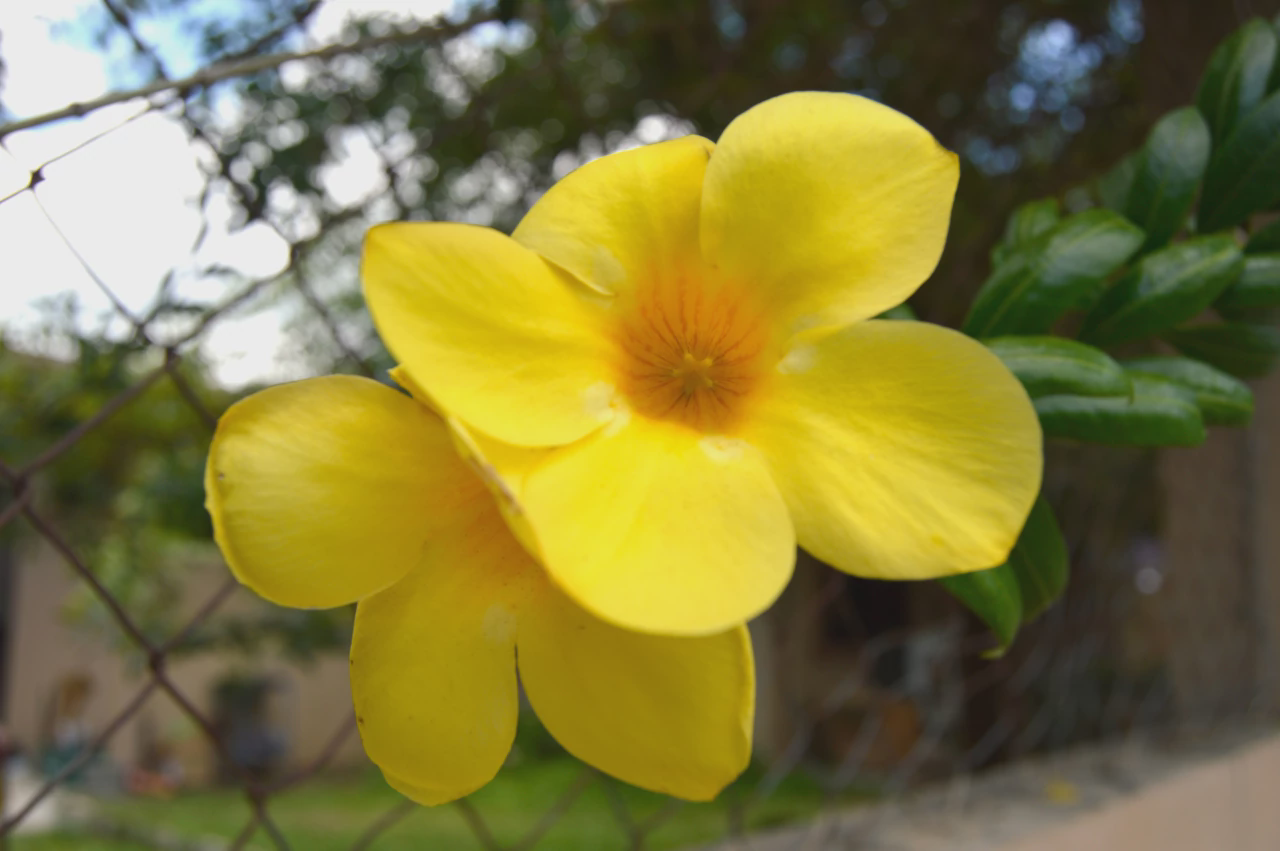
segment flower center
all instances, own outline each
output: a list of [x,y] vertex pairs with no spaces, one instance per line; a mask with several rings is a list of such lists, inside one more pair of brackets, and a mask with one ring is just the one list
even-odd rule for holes
[[682,384],[681,391],[684,396],[690,396],[701,390],[708,390],[715,387],[715,381],[711,376],[711,370],[716,362],[715,358],[709,357],[698,358],[690,352],[684,351],[680,364],[672,372],[672,376],[681,380]]
[[768,336],[760,313],[750,307],[739,288],[720,286],[710,287],[698,280],[683,279],[653,284],[628,297],[619,304],[619,370],[621,390],[634,410],[649,417],[678,421],[707,433],[723,433],[732,429],[760,382]]

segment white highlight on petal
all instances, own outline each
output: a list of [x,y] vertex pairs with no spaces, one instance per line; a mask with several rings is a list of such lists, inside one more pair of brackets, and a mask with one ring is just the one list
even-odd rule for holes
[[587,387],[584,393],[584,407],[587,415],[602,423],[608,422],[616,418],[619,412],[619,401],[615,386],[607,382],[597,382]]
[[592,279],[588,284],[603,289],[610,293],[616,293],[627,277],[626,269],[619,259],[611,252],[602,246],[596,246],[591,258],[592,274]]
[[803,333],[818,327],[822,326],[822,320],[820,316],[808,315],[796,317],[791,324],[790,332],[794,335]]
[[486,640],[496,644],[506,643],[512,639],[515,633],[516,621],[515,615],[503,605],[495,603],[488,608],[483,619],[482,628]]
[[632,416],[632,412],[630,408],[622,398],[616,398],[612,407],[613,413],[612,418],[603,430],[602,434],[606,437],[612,436],[620,432],[630,423]]
[[742,458],[747,448],[746,442],[740,439],[722,436],[707,436],[699,440],[699,446],[705,454],[713,460],[721,463],[725,463]]
[[796,374],[808,371],[817,363],[817,351],[814,345],[801,344],[794,347],[780,360],[776,368],[779,373],[786,374]]

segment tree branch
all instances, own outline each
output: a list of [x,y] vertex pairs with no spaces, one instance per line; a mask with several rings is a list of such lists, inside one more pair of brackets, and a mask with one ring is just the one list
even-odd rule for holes
[[68,118],[79,117],[116,103],[152,96],[166,91],[177,90],[184,96],[192,90],[204,88],[222,81],[274,69],[288,62],[313,59],[323,60],[385,46],[400,45],[426,40],[443,41],[460,35],[480,24],[497,20],[493,14],[481,13],[456,24],[424,24],[405,31],[367,38],[347,43],[336,43],[312,50],[272,54],[212,65],[188,77],[172,80],[159,80],[131,90],[112,92],[92,100],[70,104],[59,109],[0,125],[0,140],[12,133]]

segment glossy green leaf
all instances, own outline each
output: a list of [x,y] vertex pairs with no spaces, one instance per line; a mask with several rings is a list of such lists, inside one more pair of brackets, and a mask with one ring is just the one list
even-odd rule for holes
[[1143,338],[1169,329],[1198,315],[1217,299],[1221,293],[1239,277],[1243,264],[1242,254],[1234,239],[1223,234],[1198,238],[1170,246],[1145,257],[1105,292],[1085,318],[1079,335],[1081,340],[1099,345],[1110,345]]
[[962,330],[974,337],[990,337],[1014,334],[1044,334],[1067,311],[1101,289],[1106,278],[1134,254],[1145,239],[1143,232],[1123,217],[1111,211],[1099,208],[1086,211],[1069,217],[1015,251],[996,268],[976,296]]
[[1224,145],[1215,151],[1205,175],[1198,215],[1197,228],[1203,232],[1218,231],[1240,224],[1251,214],[1268,209],[1280,200],[1280,90],[1269,95],[1241,121]]
[[1053,227],[1061,219],[1060,204],[1056,198],[1047,198],[1024,204],[1017,208],[1008,220],[1002,241],[993,248],[991,256],[993,265],[998,265],[1020,246],[1033,240]]
[[1280,252],[1261,254],[1250,254],[1245,256],[1243,270],[1236,282],[1225,291],[1215,303],[1215,307],[1223,317],[1233,321],[1256,322],[1270,321],[1280,314]]
[[1280,216],[1251,235],[1245,248],[1246,254],[1280,252]]
[[1215,145],[1222,145],[1243,117],[1258,104],[1265,94],[1277,51],[1277,38],[1275,30],[1266,20],[1254,19],[1240,28],[1214,51],[1208,64],[1197,94],[1196,103],[1211,128]]
[[1161,336],[1184,354],[1207,363],[1239,378],[1254,378],[1264,376],[1274,368],[1280,359],[1280,329],[1244,323],[1225,323],[1176,329]]
[[1028,242],[1053,227],[1061,219],[1061,210],[1059,200],[1051,197],[1026,203],[1017,208],[1007,223],[1004,238],[1009,245]]
[[1042,397],[1033,401],[1046,436],[1111,445],[1155,447],[1162,446],[1196,446],[1205,440],[1204,424],[1192,394],[1167,380],[1140,374],[1130,374],[1133,392],[1130,398],[1067,396]]
[[1002,650],[1008,647],[1020,626],[1034,618],[1060,597],[1066,586],[1069,570],[1068,552],[1053,510],[1041,495],[1036,501],[1006,563],[996,568],[942,579],[941,584],[983,620],[1000,641]]
[[1035,502],[1008,562],[1015,572],[1022,598],[1024,624],[1039,615],[1061,596],[1068,582],[1069,560],[1066,544],[1052,508],[1041,495]]
[[1124,369],[1105,353],[1096,348],[1073,340],[1050,336],[1007,336],[982,341],[997,355],[1024,386],[1030,396],[1066,395],[1097,396],[1129,396],[1130,384]]
[[1128,200],[1136,175],[1138,164],[1138,154],[1134,153],[1129,155],[1116,164],[1112,169],[1097,180],[1095,187],[1100,200],[1105,207],[1121,213],[1128,207]]
[[1124,361],[1123,365],[1130,373],[1162,377],[1190,391],[1206,425],[1243,426],[1251,419],[1254,407],[1253,394],[1247,385],[1235,378],[1205,363],[1191,358],[1171,356],[1155,356]]
[[939,579],[939,583],[983,621],[996,637],[1002,651],[1011,644],[1022,622],[1022,603],[1017,578],[1011,566],[1007,563],[993,568]]
[[1209,161],[1211,145],[1209,128],[1197,108],[1187,107],[1167,114],[1155,125],[1139,155],[1130,192],[1123,210],[1127,217],[1146,231],[1146,238],[1142,250],[1149,251],[1164,245],[1180,230],[1186,219],[1202,176]]

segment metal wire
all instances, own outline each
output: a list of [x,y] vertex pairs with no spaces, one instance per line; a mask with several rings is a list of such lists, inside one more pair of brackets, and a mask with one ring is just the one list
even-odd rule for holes
[[[774,684],[776,722],[786,729],[758,781],[736,793],[723,833],[749,849],[754,819],[774,800],[787,778],[801,771],[817,778],[827,817],[814,820],[793,848],[844,848],[856,830],[838,817],[860,787],[874,785],[880,798],[896,799],[923,781],[948,782],[953,806],[964,807],[970,777],[988,764],[1083,742],[1114,741],[1146,731],[1171,729],[1182,721],[1175,698],[1157,675],[1150,681],[1122,675],[1115,663],[1127,619],[1145,600],[1135,587],[1122,510],[1125,503],[1150,497],[1150,460],[1083,448],[1060,466],[1069,472],[1050,484],[1051,496],[1069,532],[1076,576],[1066,598],[1024,634],[1006,659],[983,661],[990,639],[953,606],[948,628],[929,646],[915,630],[871,630],[840,577],[829,575],[804,592],[805,572],[773,615],[780,674],[797,682]],[[157,692],[166,693],[229,765],[235,765],[215,724],[168,674],[167,661],[228,599],[237,586],[227,580],[166,641],[154,642],[58,525],[32,499],[34,481],[76,446],[161,382],[169,381],[203,424],[212,429],[218,417],[182,373],[182,364],[211,327],[268,290],[284,287],[300,295],[353,369],[372,375],[372,364],[351,343],[304,270],[318,237],[292,242],[289,268],[279,275],[255,280],[200,313],[187,331],[164,343],[156,331],[158,310],[140,316],[130,309],[49,216],[57,234],[141,344],[160,352],[164,361],[27,460],[0,458],[0,483],[8,494],[0,509],[0,530],[20,522],[50,546],[108,610],[116,625],[146,660],[148,679],[75,758],[43,783],[0,827],[0,839],[14,831],[42,801],[99,753]],[[137,112],[29,172],[28,182],[0,202],[37,191],[46,167],[146,114],[172,107],[193,140],[209,141],[206,129],[183,107],[194,91],[222,80],[277,67],[294,57],[321,59],[411,40],[444,42],[468,31],[488,17],[291,54],[255,55],[315,12],[320,2],[305,5],[292,23],[258,41],[247,52],[183,80],[169,81],[163,64],[136,31],[125,6],[105,0],[106,7],[140,54],[151,57],[157,81],[133,92],[120,93],[0,127],[0,141],[6,134],[137,98],[149,98]],[[538,846],[587,791],[599,788],[625,847],[641,850],[683,806],[673,801],[645,817],[634,815],[616,782],[584,768],[545,812],[513,844],[503,845],[478,804],[463,799],[454,806],[486,851],[527,851]],[[277,850],[292,847],[270,812],[274,797],[322,775],[357,730],[353,714],[344,719],[312,762],[268,785],[245,773],[236,779],[251,814],[240,833],[225,838],[229,849],[242,848],[262,836]],[[837,632],[861,632],[862,638],[831,674],[815,674],[803,645],[813,641],[814,623]],[[371,822],[351,848],[369,848],[417,809],[401,802]],[[1238,624],[1250,636],[1265,628],[1266,609],[1255,599]],[[940,653],[932,664],[914,667],[902,661],[926,645]],[[359,218],[359,210],[329,214],[326,229]],[[1115,487],[1098,491],[1099,470]],[[234,184],[225,161],[218,176]],[[927,681],[913,680],[916,670],[928,670]]]

